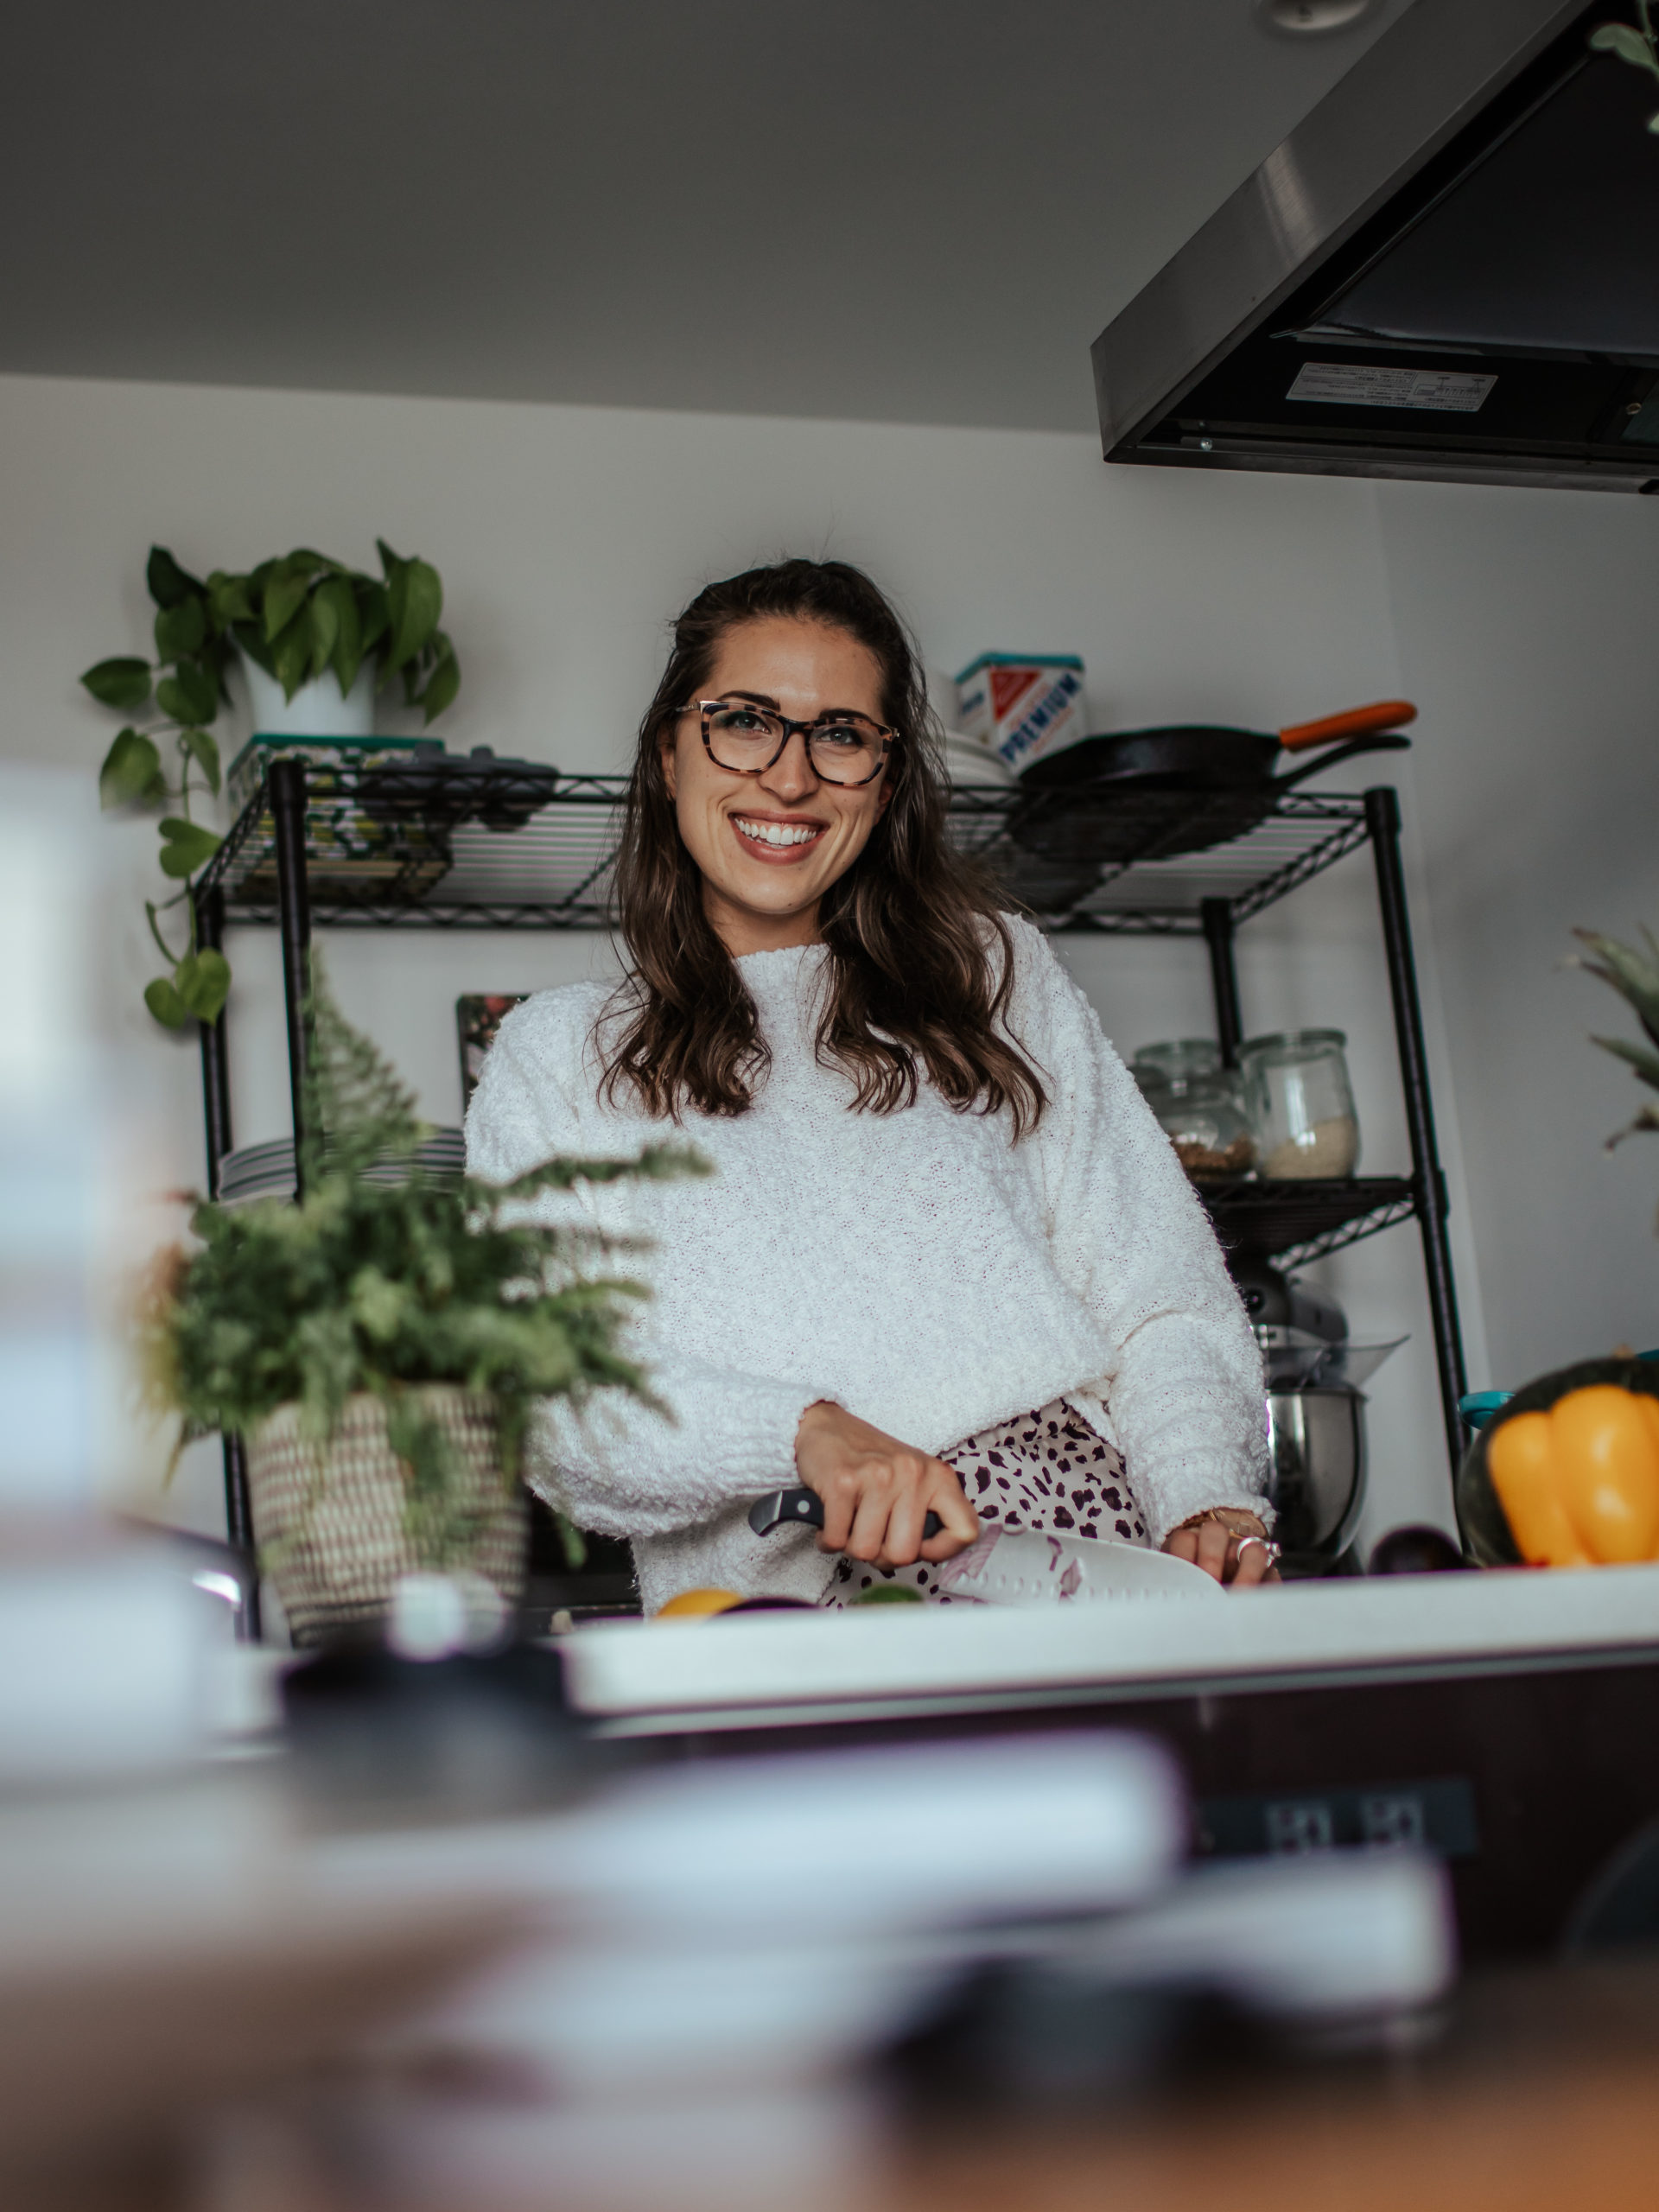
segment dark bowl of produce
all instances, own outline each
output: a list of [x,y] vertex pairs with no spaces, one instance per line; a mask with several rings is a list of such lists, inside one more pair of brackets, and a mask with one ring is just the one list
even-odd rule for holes
[[1527,1413],[1548,1411],[1570,1392],[1605,1384],[1659,1400],[1659,1366],[1636,1357],[1616,1356],[1583,1361],[1542,1376],[1516,1391],[1474,1435],[1459,1469],[1455,1487],[1456,1512],[1466,1554],[1481,1567],[1525,1565],[1491,1479],[1488,1458],[1493,1440],[1510,1421]]
[[1371,1575],[1425,1573],[1463,1570],[1469,1565],[1452,1540],[1440,1528],[1428,1524],[1408,1524],[1391,1530],[1379,1541],[1371,1552],[1367,1571]]

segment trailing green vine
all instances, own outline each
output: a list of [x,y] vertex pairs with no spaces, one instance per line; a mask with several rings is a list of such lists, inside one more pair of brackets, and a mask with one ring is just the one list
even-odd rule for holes
[[231,984],[231,969],[221,951],[199,944],[194,895],[197,879],[223,841],[193,814],[193,798],[217,798],[221,785],[221,752],[211,727],[229,696],[225,674],[236,650],[282,684],[285,698],[331,670],[344,697],[372,660],[379,690],[401,676],[406,703],[422,707],[428,725],[454,701],[461,678],[454,647],[440,625],[443,589],[436,569],[420,558],[404,558],[378,540],[383,575],[377,579],[305,547],[242,574],[214,569],[204,581],[183,569],[166,548],[152,546],[145,577],[154,605],[155,661],[128,654],[99,661],[79,679],[99,704],[145,722],[129,721],[117,733],[99,771],[100,804],[107,810],[167,810],[159,821],[162,873],[180,887],[169,898],[145,903],[149,931],[169,970],[147,984],[143,998],[153,1017],[170,1029],[217,1019]]
[[[1659,83],[1659,34],[1656,33],[1651,14],[1651,0],[1636,0],[1638,21],[1637,25],[1617,22],[1602,24],[1592,33],[1589,42],[1593,49],[1610,52],[1629,65],[1645,71]],[[1647,130],[1659,136],[1659,110],[1648,118]]]

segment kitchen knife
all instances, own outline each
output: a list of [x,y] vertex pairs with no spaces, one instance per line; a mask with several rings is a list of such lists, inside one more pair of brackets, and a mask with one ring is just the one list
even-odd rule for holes
[[[1222,1586],[1194,1565],[1167,1554],[1109,1539],[1081,1540],[1035,1532],[1008,1531],[993,1524],[985,1528],[976,1542],[937,1570],[938,1588],[955,1599],[991,1605],[1035,1606],[1070,1603],[1087,1605],[1128,1597],[1207,1597],[1222,1595]],[[756,1535],[766,1535],[787,1522],[822,1529],[824,1516],[823,1500],[810,1489],[800,1487],[773,1491],[757,1500],[747,1517]],[[925,1523],[925,1537],[938,1533],[940,1518],[930,1511]]]
[[[824,1526],[824,1503],[816,1492],[805,1486],[777,1490],[760,1498],[749,1510],[749,1525],[757,1535],[766,1535],[787,1522],[819,1529]],[[943,1525],[938,1516],[931,1511],[925,1516],[923,1530],[924,1541],[938,1535]]]

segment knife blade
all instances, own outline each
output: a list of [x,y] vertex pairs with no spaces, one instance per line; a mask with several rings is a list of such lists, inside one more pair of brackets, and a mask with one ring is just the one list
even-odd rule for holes
[[938,1568],[936,1588],[956,1602],[969,1600],[996,1606],[1091,1605],[1132,1598],[1220,1598],[1224,1587],[1196,1566],[1166,1553],[1113,1539],[1077,1539],[1041,1532],[1008,1530],[991,1523],[975,1543]]

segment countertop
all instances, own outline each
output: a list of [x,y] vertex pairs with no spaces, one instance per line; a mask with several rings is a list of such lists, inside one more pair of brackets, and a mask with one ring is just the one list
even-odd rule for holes
[[791,1714],[822,1720],[922,1708],[939,1712],[1225,1690],[1603,1664],[1620,1656],[1659,1652],[1659,1564],[1589,1571],[1497,1570],[1294,1583],[1206,1599],[1135,1596],[1078,1608],[1063,1604],[1031,1609],[895,1607],[817,1614],[783,1612],[683,1621],[597,1624],[562,1639],[572,1700],[613,1734],[648,1732],[655,1724],[771,1726]]

